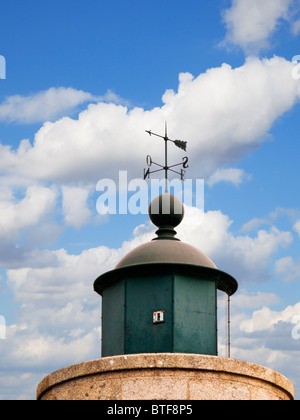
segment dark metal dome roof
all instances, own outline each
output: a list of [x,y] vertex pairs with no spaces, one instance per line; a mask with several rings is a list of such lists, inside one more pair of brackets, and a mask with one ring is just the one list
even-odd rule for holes
[[223,291],[230,295],[234,294],[238,287],[237,281],[231,276],[219,270],[211,259],[202,252],[196,248],[175,238],[176,232],[174,228],[182,221],[184,214],[183,204],[175,197],[167,192],[153,199],[149,207],[149,215],[152,223],[159,228],[156,233],[157,237],[150,242],[140,245],[125,255],[113,270],[100,276],[94,283],[94,288],[100,295],[107,285],[120,280],[125,274],[130,276],[150,272],[160,274],[167,272],[181,272],[189,275],[193,275],[200,278],[204,275],[215,280],[218,289]]
[[216,266],[210,258],[196,248],[186,243],[180,241],[164,239],[166,240],[155,240],[141,245],[134,249],[122,258],[115,268],[120,268],[137,265],[155,263],[153,264],[163,263],[188,264],[217,269]]

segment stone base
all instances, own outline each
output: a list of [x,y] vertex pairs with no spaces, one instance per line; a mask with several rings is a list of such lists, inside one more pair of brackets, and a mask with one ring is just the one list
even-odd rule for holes
[[247,362],[210,356],[187,354],[161,353],[163,354],[142,354],[108,357],[71,366],[55,372],[46,377],[37,387],[37,400],[294,400],[294,388],[289,380],[275,371]]

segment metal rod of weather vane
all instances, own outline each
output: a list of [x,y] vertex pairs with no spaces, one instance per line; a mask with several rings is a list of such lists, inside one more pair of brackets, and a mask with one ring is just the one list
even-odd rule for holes
[[168,141],[167,130],[167,122],[165,122],[165,136],[164,141],[165,139],[165,193],[168,193],[168,183],[167,181],[168,177],[168,173],[167,156],[167,145]]
[[230,295],[228,295],[227,306],[227,357],[230,358],[231,358],[231,331],[230,308]]
[[165,141],[165,193],[169,192],[168,191],[168,185],[167,181],[168,175],[167,156],[167,144],[168,142],[166,138]]

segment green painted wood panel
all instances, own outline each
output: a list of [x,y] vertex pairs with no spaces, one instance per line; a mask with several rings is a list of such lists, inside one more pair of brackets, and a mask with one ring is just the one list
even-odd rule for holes
[[[125,335],[125,354],[145,353],[172,352],[172,327],[173,323],[172,304],[172,276],[170,275],[155,277],[147,273],[142,277],[133,278],[127,280],[126,289],[126,318],[125,322],[126,326]],[[164,311],[164,323],[153,324],[153,311]]]
[[187,277],[180,275],[174,275],[174,343],[173,352],[181,352],[201,354],[217,355],[217,319],[216,286],[215,282],[210,280]]
[[102,357],[118,355],[124,354],[124,348],[125,336],[124,332],[125,322],[125,280],[111,285],[105,289],[102,293]]

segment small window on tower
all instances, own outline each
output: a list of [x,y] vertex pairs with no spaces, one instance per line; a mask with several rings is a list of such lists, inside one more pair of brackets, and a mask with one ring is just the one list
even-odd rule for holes
[[157,311],[153,312],[153,322],[154,324],[159,323],[163,323],[164,321],[164,311]]

